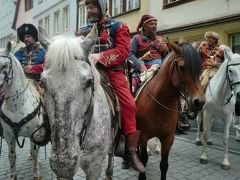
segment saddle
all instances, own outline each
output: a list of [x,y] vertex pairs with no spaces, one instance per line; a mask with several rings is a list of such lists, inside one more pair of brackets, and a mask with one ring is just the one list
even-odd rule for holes
[[101,79],[101,85],[106,95],[110,109],[111,113],[111,117],[112,121],[111,122],[111,126],[114,136],[113,148],[114,152],[113,152],[115,156],[122,157],[124,157],[125,149],[125,145],[126,137],[123,133],[121,127],[121,122],[120,105],[117,97],[115,92],[108,79],[104,71],[99,70],[100,75]]

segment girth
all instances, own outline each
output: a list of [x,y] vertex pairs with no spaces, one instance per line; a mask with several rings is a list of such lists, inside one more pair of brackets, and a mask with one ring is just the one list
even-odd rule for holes
[[11,121],[11,119],[6,116],[2,111],[2,108],[0,111],[0,116],[5,123],[9,125],[12,129],[14,133],[15,138],[19,147],[22,148],[24,143],[24,139],[22,144],[21,146],[18,140],[18,134],[22,127],[23,126],[33,119],[40,111],[40,108],[42,104],[41,101],[39,104],[31,114],[29,114],[19,122],[17,123]]

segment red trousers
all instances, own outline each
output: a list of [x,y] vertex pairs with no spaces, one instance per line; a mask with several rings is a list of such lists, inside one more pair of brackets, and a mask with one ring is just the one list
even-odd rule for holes
[[106,73],[109,78],[110,82],[114,89],[118,98],[120,104],[121,120],[123,133],[126,135],[137,132],[136,131],[136,118],[135,120],[136,112],[136,107],[134,99],[130,91],[128,82],[126,77],[123,71],[107,71]]

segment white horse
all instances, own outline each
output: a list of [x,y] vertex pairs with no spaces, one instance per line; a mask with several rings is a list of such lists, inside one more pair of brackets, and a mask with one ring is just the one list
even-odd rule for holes
[[[228,151],[229,129],[232,122],[234,109],[236,101],[240,96],[240,54],[233,54],[230,48],[221,44],[220,48],[223,49],[225,59],[218,71],[210,81],[205,93],[206,101],[204,106],[203,111],[198,114],[198,129],[196,142],[202,141],[203,147],[200,159],[200,163],[204,164],[208,163],[207,152],[207,141],[211,142],[210,136],[211,126],[213,119],[222,120],[224,127],[224,134],[223,138],[224,148],[224,159],[222,164],[222,168],[227,170],[231,167],[228,158]],[[200,127],[203,119],[203,133],[200,133]]]
[[[3,136],[6,140],[8,145],[9,154],[10,170],[10,179],[13,180],[17,179],[16,168],[16,141],[20,148],[24,145],[24,139],[20,142],[19,136],[26,137],[30,138],[37,129],[42,126],[43,120],[43,108],[40,102],[40,96],[34,84],[27,79],[19,62],[11,52],[11,43],[9,42],[5,50],[3,49],[0,50],[0,89],[4,94],[4,101],[1,108],[0,118],[0,122],[3,128]],[[35,145],[31,140],[31,145],[30,152],[33,158],[33,167],[34,173],[33,175],[34,179],[40,179],[39,167],[38,158],[38,154],[39,146]]]
[[[101,174],[102,164],[107,154],[112,150],[111,120],[111,116],[109,107],[105,93],[101,87],[99,74],[94,65],[88,58],[89,53],[97,37],[97,30],[95,26],[88,36],[84,39],[80,37],[74,38],[58,37],[52,42],[48,49],[48,62],[42,75],[42,81],[45,89],[44,96],[44,100],[49,117],[52,134],[51,139],[52,144],[50,160],[50,166],[58,178],[70,179],[73,178],[79,167],[85,172],[87,180],[97,180]],[[109,157],[110,162],[113,157]]]

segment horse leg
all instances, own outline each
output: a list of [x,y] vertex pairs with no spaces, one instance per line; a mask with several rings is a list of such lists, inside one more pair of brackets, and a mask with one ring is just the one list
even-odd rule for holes
[[31,141],[30,153],[33,159],[33,171],[34,175],[33,173],[34,180],[40,180],[41,178],[39,170],[39,163],[38,159],[39,160],[38,158],[39,146],[36,145],[32,142]]
[[8,150],[9,154],[8,155],[10,166],[10,174],[9,179],[11,180],[15,180],[17,179],[16,168],[16,142],[14,137],[13,136],[5,135],[4,136],[6,139],[8,146]]
[[210,115],[205,112],[204,115],[203,123],[204,129],[204,131],[202,135],[201,141],[203,146],[200,159],[200,163],[202,164],[206,164],[208,163],[207,152],[207,141],[209,138],[210,133],[211,129],[212,117],[210,117]]
[[106,175],[106,176],[105,180],[112,180],[113,174],[113,168],[114,158],[113,153],[109,153],[108,156],[108,165],[105,173]]
[[[148,139],[146,138],[142,138],[139,142],[140,147],[139,156],[140,160],[144,166],[145,168],[148,161],[148,157],[147,148]],[[139,173],[138,179],[141,180],[146,180],[146,174],[145,172],[143,173]],[[141,135],[142,137],[142,134]]]
[[155,153],[159,155],[160,155],[161,151],[161,147],[159,146],[161,146],[160,141],[156,136],[155,140],[156,144]]
[[224,125],[224,134],[223,138],[224,150],[224,159],[222,164],[222,168],[225,170],[229,170],[230,168],[230,164],[228,158],[228,148],[229,134],[229,130],[231,123],[231,119],[230,121],[228,120],[232,118],[227,117],[225,120]]
[[161,157],[160,166],[161,176],[161,180],[166,180],[167,172],[169,166],[168,161],[169,152],[172,146],[174,140],[174,136],[175,132],[172,134],[171,134],[167,137],[162,138],[160,139],[161,141]]
[[202,117],[203,119],[203,115],[201,110],[198,114],[197,119],[197,133],[196,142],[195,140],[196,145],[200,146],[201,144],[202,146],[201,139],[201,132],[202,134],[201,129],[203,128],[201,128],[203,120]]

